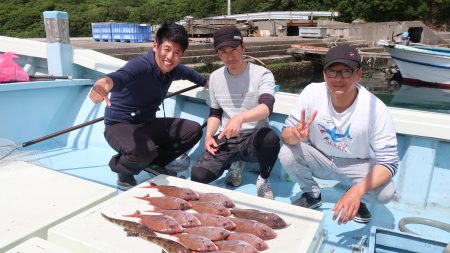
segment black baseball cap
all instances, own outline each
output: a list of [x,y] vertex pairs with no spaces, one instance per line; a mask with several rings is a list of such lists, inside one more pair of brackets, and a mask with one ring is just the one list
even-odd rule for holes
[[339,44],[336,46],[330,49],[329,50],[326,55],[324,62],[324,69],[326,69],[330,66],[335,63],[342,63],[352,68],[352,69],[356,69],[361,67],[361,57],[356,47],[350,45],[350,44],[345,43],[343,44]]
[[239,46],[243,41],[243,38],[240,31],[238,30],[236,26],[232,26],[231,25],[227,26],[224,26],[214,32],[213,37],[213,43],[216,53],[218,49],[224,46],[229,46],[235,48]]

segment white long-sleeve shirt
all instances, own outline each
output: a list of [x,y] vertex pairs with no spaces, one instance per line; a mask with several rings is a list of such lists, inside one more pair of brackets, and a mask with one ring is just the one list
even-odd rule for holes
[[311,83],[301,92],[296,105],[292,110],[285,122],[285,127],[294,127],[300,120],[300,112],[304,107],[306,122],[314,111],[319,112],[311,125],[309,140],[312,145],[325,154],[332,157],[349,158],[360,158],[362,159],[371,158],[375,159],[376,163],[382,165],[388,169],[392,175],[395,175],[398,167],[398,159],[396,132],[394,126],[392,118],[385,104],[362,86],[357,83],[358,94],[352,105],[343,112],[339,113],[333,107],[330,95],[327,89],[326,83]]

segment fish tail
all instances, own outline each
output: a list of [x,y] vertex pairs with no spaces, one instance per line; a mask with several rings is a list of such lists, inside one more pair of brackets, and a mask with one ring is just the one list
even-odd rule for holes
[[118,223],[115,221],[119,221],[118,220],[108,216],[103,213],[101,213],[102,216],[109,221],[114,223]]
[[103,213],[101,213],[102,216],[109,221],[116,224],[126,228],[130,226],[128,225],[132,223],[132,222],[124,220],[113,218],[108,216]]

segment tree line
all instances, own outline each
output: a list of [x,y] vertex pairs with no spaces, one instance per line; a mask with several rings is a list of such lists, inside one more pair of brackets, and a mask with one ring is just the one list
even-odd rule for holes
[[[92,0],[3,0],[0,4],[0,35],[25,38],[36,37],[45,37],[45,33],[42,12],[55,10],[69,12],[70,36],[75,37],[91,36],[91,23],[113,21],[119,22],[159,24],[163,21],[177,21],[182,19],[186,16],[192,16],[196,18],[203,18],[211,16],[226,15],[227,11],[227,0],[221,0]],[[357,19],[369,22],[398,21],[419,20],[430,26],[435,28],[450,24],[450,20],[448,16],[450,12],[450,0],[231,0],[231,14],[273,11],[336,11],[340,14],[336,21],[350,22]]]

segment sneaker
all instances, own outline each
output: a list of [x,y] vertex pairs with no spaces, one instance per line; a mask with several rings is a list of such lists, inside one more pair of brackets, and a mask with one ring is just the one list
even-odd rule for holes
[[310,192],[309,193],[306,192],[302,194],[300,198],[292,202],[293,205],[296,205],[302,207],[313,209],[315,209],[321,206],[322,205],[321,198],[321,193],[318,198],[313,197]]
[[127,175],[118,173],[117,188],[122,191],[126,191],[137,185],[137,183],[133,175]]
[[256,183],[257,191],[257,196],[260,197],[273,200],[273,194],[271,186],[269,179],[264,179],[260,176],[259,175]]
[[242,173],[246,163],[245,161],[235,161],[230,167],[226,176],[226,180],[227,184],[230,184],[236,187],[240,186],[241,184],[241,179]]
[[186,154],[184,153],[181,155],[176,159],[164,167],[169,171],[173,171],[177,173],[185,171],[189,168],[190,162],[190,157]]
[[355,217],[352,219],[356,222],[361,223],[368,223],[371,219],[371,214],[367,207],[365,203],[361,202],[357,213]]

